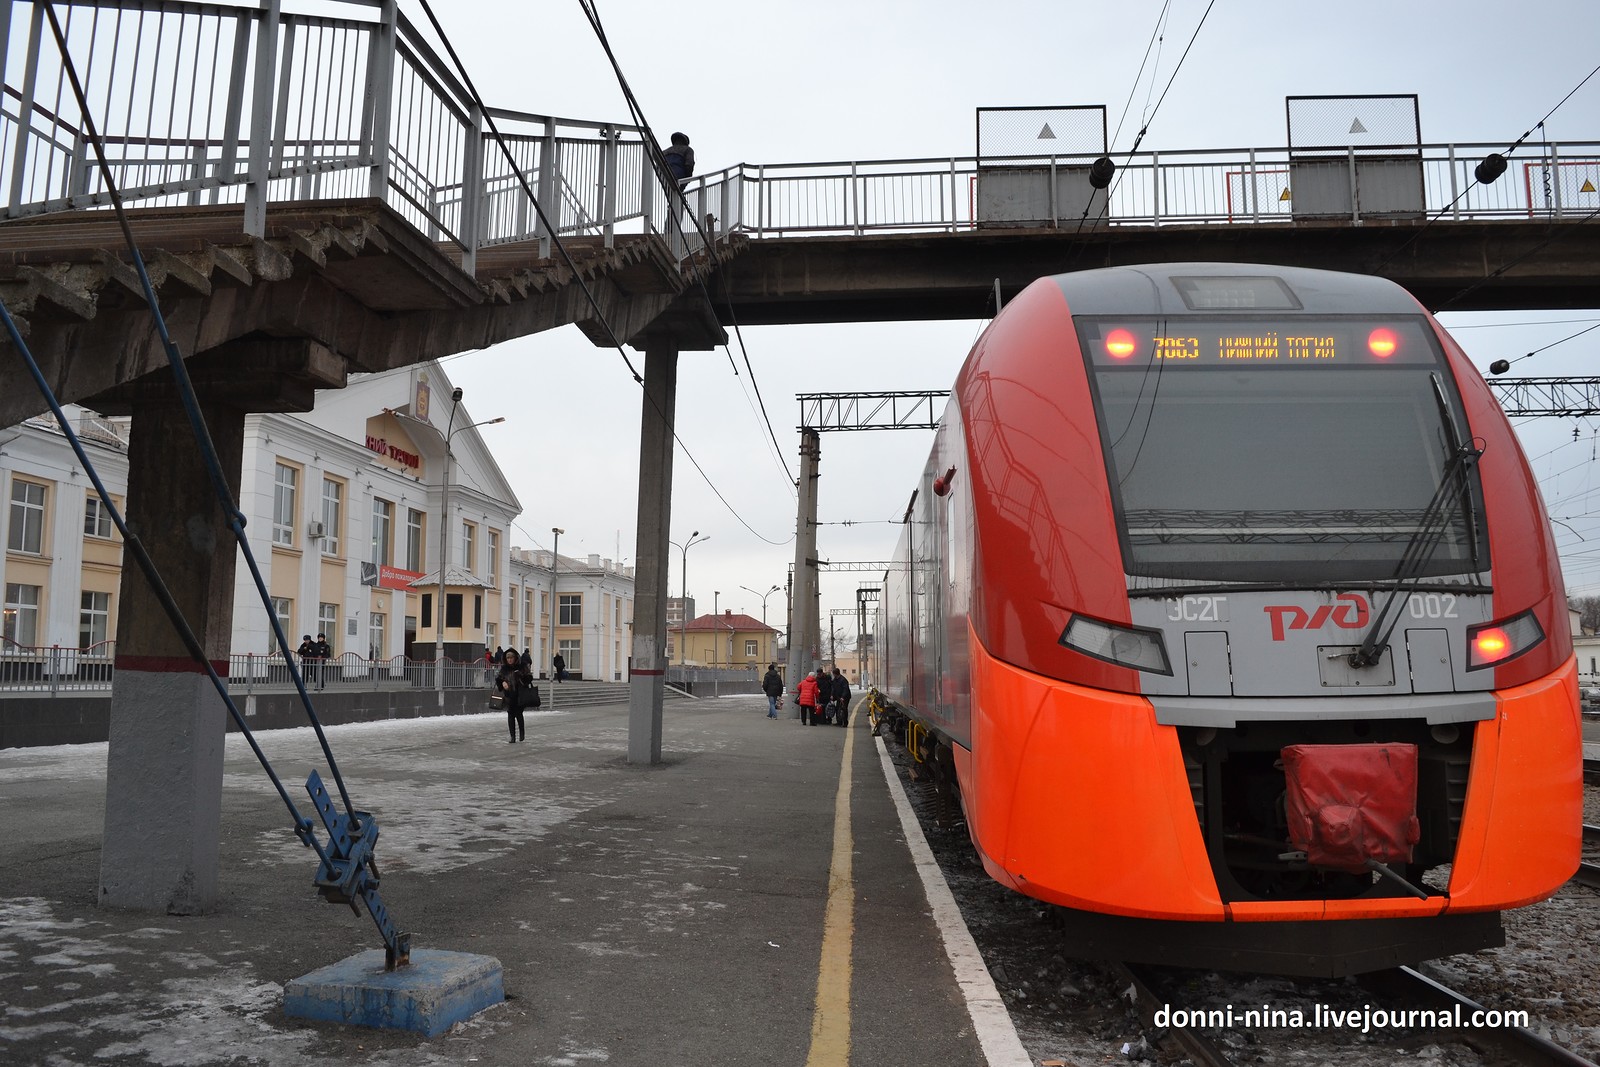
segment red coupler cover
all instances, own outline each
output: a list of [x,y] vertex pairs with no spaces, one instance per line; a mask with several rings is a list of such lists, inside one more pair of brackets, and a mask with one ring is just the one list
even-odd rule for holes
[[1311,865],[1355,872],[1366,870],[1369,859],[1384,863],[1409,862],[1421,832],[1416,813],[1417,773],[1416,746],[1408,744],[1354,744],[1346,745],[1295,745],[1282,748],[1281,755],[1286,781],[1286,815],[1292,847],[1305,852]]

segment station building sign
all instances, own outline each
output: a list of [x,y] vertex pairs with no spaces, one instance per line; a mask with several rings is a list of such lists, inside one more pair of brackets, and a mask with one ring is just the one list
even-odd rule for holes
[[398,590],[408,590],[412,583],[424,576],[423,572],[415,572],[386,565],[361,562],[361,585],[369,587]]

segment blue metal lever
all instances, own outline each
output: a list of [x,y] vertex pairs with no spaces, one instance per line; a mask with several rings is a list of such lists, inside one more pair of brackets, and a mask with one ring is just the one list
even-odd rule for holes
[[367,812],[356,811],[347,816],[337,811],[318,772],[314,769],[307,779],[306,788],[313,805],[329,835],[327,847],[322,851],[314,884],[322,897],[331,903],[349,904],[356,914],[360,914],[359,900],[364,902],[385,944],[387,970],[409,964],[411,935],[397,929],[378,891],[379,880],[375,851],[379,830],[376,820]]

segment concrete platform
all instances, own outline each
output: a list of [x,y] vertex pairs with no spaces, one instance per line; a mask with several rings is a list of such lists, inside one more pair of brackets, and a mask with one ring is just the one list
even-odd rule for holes
[[492,956],[424,949],[411,952],[409,964],[391,971],[385,968],[385,951],[374,948],[287,982],[283,1000],[285,1014],[295,1019],[410,1031],[432,1038],[504,999],[501,963]]
[[[871,736],[859,721],[848,730],[766,719],[761,696],[669,704],[662,767],[627,765],[625,705],[529,714],[527,742],[507,745],[503,714],[334,726],[330,738],[356,802],[379,817],[383,896],[401,927],[415,934],[414,955],[429,949],[490,955],[502,962],[505,999],[436,1035],[304,1021],[284,1012],[283,988],[300,976],[379,946],[369,919],[320,901],[311,888],[316,858],[293,837],[280,802],[237,735],[226,740],[220,908],[188,918],[95,908],[104,797],[104,744],[0,751],[0,1062],[156,1064],[492,1063],[561,1064],[849,1064],[1019,1067],[1027,1061],[975,950],[957,947],[954,965],[944,941],[963,932],[949,904],[931,905]],[[265,733],[261,742],[291,785],[322,761],[308,730]]]

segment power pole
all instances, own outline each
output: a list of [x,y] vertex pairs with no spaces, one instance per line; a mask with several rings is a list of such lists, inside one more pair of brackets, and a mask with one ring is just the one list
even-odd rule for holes
[[[788,663],[788,687],[790,692],[797,692],[799,683],[809,671],[815,670],[819,623],[816,616],[817,591],[816,548],[817,486],[820,457],[820,435],[815,429],[801,428],[801,436],[796,547],[794,566],[794,595],[791,601],[791,627]],[[790,717],[798,717],[798,705],[794,706]]]

